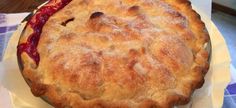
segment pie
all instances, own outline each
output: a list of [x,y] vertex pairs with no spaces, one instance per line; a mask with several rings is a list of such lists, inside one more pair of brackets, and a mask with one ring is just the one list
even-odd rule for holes
[[209,36],[204,23],[201,20],[199,15],[192,9],[191,4],[188,0],[51,0],[40,8],[28,22],[20,39],[17,52],[19,64],[22,70],[23,76],[31,88],[32,93],[37,97],[41,97],[57,108],[170,108],[188,103],[194,90],[200,88],[204,82],[204,77],[209,67],[208,59],[210,54],[204,49],[209,40]]

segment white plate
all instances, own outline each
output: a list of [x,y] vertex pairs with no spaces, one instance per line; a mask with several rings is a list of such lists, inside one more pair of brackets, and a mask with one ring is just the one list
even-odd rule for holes
[[[195,91],[192,98],[190,103],[187,107],[192,106],[192,108],[219,108],[223,105],[224,90],[230,80],[230,59],[227,47],[224,39],[216,27],[209,18],[206,13],[198,10],[207,26],[209,32],[211,37],[212,47],[212,56],[211,65],[210,69],[205,78],[206,81],[201,89]],[[10,41],[6,50],[6,53],[4,57],[4,62],[0,63],[0,79],[1,83],[8,91],[0,89],[0,95],[2,90],[6,96],[0,96],[0,108],[53,108],[41,99],[34,97],[30,91],[30,89],[24,80],[19,70],[16,57],[16,48],[20,34],[24,26],[23,23],[13,35]],[[6,107],[5,104],[1,104],[1,101],[7,101],[9,99]],[[185,107],[187,106],[183,106],[181,107]]]

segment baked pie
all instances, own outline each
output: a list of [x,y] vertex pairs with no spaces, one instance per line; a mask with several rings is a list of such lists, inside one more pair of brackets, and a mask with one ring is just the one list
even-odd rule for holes
[[175,106],[187,104],[194,90],[200,88],[203,84],[205,75],[209,68],[208,57],[208,53],[205,49],[205,45],[209,40],[209,36],[204,24],[201,20],[199,15],[192,9],[191,4],[188,0],[51,0],[40,8],[28,22],[20,39],[17,52],[19,64],[22,70],[23,76],[31,88],[32,93],[36,96],[41,97],[57,108],[170,108]]

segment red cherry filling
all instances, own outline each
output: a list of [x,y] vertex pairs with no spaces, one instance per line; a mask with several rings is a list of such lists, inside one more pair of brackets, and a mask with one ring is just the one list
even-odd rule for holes
[[38,66],[40,59],[39,54],[37,50],[37,47],[44,24],[46,23],[50,16],[51,16],[58,11],[64,7],[73,0],[50,0],[46,5],[40,8],[32,18],[28,21],[27,25],[30,25],[33,30],[33,32],[34,33],[30,34],[29,38],[28,38],[26,43],[23,43],[17,46],[17,54],[19,58],[23,52],[26,52],[36,63]]

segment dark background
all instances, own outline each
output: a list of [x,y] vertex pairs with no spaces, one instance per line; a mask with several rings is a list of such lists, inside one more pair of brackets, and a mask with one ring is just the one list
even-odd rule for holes
[[48,0],[0,0],[0,13],[12,13],[25,12],[29,12],[33,10],[38,6],[44,2]]

